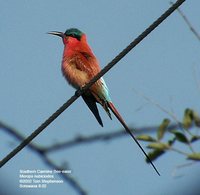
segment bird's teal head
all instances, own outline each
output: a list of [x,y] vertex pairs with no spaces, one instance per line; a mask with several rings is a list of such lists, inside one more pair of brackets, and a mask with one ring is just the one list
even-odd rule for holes
[[65,31],[65,33],[56,31],[47,32],[49,33],[47,34],[50,34],[62,37],[64,41],[64,39],[69,39],[67,38],[71,37],[75,38],[80,41],[82,36],[84,33],[78,29],[76,28],[71,28]]
[[69,37],[73,37],[79,40],[80,40],[82,36],[84,33],[78,29],[76,28],[71,28],[67,30],[66,30],[65,34],[64,32],[65,36]]

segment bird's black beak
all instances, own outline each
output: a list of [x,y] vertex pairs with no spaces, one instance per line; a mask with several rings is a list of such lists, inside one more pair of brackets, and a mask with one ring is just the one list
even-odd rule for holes
[[64,37],[64,33],[62,32],[55,31],[51,31],[51,32],[46,33],[48,34],[55,35],[63,38]]

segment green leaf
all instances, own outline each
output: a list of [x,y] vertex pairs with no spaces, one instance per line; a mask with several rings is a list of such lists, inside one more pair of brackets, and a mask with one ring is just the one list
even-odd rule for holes
[[147,147],[152,149],[163,150],[169,149],[170,145],[169,147],[169,144],[164,143],[152,142],[154,143],[150,143]]
[[148,135],[144,134],[137,136],[137,139],[140,140],[144,141],[155,142],[156,140],[156,139]]
[[158,140],[161,140],[163,137],[170,123],[170,120],[168,119],[164,119],[159,127],[157,131],[157,136]]
[[200,139],[200,136],[195,135],[191,137],[190,142],[194,142]]
[[187,143],[188,145],[188,140],[186,136],[181,132],[176,130],[171,130],[173,131],[169,131],[174,134],[176,139],[179,141],[183,143]]
[[169,146],[171,146],[175,143],[176,139],[177,138],[173,138],[169,140],[168,141]]
[[193,154],[189,154],[187,157],[188,159],[193,160],[200,161],[200,153],[191,153]]
[[193,118],[193,110],[192,110],[188,108],[185,110],[185,111],[183,119],[183,127],[186,129],[190,128],[192,126]]
[[193,116],[194,122],[197,127],[200,127],[200,118],[197,112],[193,111]]
[[[148,153],[148,155],[152,162],[153,161],[155,160],[163,154],[165,153],[165,151],[159,150],[155,150],[153,151]],[[146,162],[149,163],[150,163],[148,159],[146,157]]]

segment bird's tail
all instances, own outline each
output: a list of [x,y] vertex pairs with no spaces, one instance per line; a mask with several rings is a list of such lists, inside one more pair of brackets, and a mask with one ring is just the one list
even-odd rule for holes
[[91,95],[88,95],[82,94],[82,97],[85,102],[88,106],[91,111],[94,115],[97,120],[102,127],[103,127],[103,123],[101,118],[99,114],[98,108],[97,107],[95,98]]
[[126,124],[125,122],[117,110],[112,102],[108,102],[107,104],[110,109],[119,121],[123,126],[127,132],[127,133],[131,134],[130,135],[142,151],[145,156],[148,160],[154,169],[157,173],[159,176],[160,174],[155,166],[147,154],[144,150],[143,148],[137,140],[135,136],[133,134],[129,128]]

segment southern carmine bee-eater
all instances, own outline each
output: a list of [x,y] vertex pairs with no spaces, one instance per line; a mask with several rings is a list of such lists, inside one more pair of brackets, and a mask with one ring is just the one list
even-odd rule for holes
[[[64,49],[62,61],[62,72],[68,83],[72,85],[76,90],[84,86],[96,75],[101,71],[100,67],[97,59],[96,58],[87,42],[86,35],[79,30],[75,28],[70,28],[64,33],[55,31],[49,32],[49,34],[56,35],[62,38],[64,45]],[[111,110],[116,117],[124,127],[125,129],[131,136],[142,151],[153,167],[158,174],[160,175],[158,171],[144,150],[130,130],[112,102],[109,93],[108,88],[103,78],[101,78],[93,84],[82,96],[83,99],[101,126],[103,126],[101,118],[98,111],[96,103],[99,103],[104,109],[111,119],[111,114],[110,112]]]

